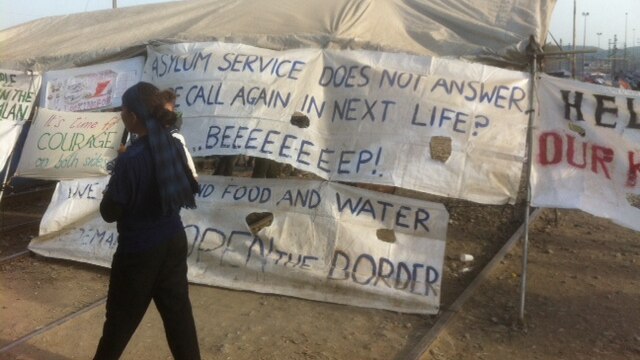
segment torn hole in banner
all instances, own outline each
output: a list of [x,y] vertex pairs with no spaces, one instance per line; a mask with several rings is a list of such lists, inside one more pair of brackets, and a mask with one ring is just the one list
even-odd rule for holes
[[433,160],[445,163],[451,155],[452,149],[451,143],[452,143],[451,138],[442,136],[432,136],[430,142],[430,155]]
[[[293,125],[301,129],[309,128],[310,124],[310,121],[308,117],[301,112],[295,111],[291,117],[290,122]],[[290,164],[285,164],[282,169],[282,172],[288,176],[301,176],[301,172]]]
[[391,243],[395,243],[396,241],[395,233],[393,230],[387,229],[379,229],[376,231],[376,235],[378,239],[384,242]]
[[310,122],[309,118],[305,115],[301,113],[296,111],[292,116],[290,120],[290,123],[295,126],[299,128],[308,128],[310,124]]
[[626,199],[629,204],[633,207],[640,209],[640,195],[636,194],[627,193],[626,195]]
[[273,222],[274,217],[272,213],[268,212],[255,212],[247,215],[245,219],[247,224],[249,227],[253,235],[256,235],[263,229],[270,226]]

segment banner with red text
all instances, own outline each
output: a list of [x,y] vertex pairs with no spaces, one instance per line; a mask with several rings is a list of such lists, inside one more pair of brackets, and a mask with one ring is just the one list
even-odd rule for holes
[[118,112],[61,112],[40,108],[30,127],[16,172],[16,176],[44,179],[71,179],[95,176],[103,176],[107,174],[107,163],[115,158],[124,132],[124,126]]
[[533,144],[532,205],[544,207],[577,208],[598,216],[609,218],[620,225],[640,231],[640,120],[638,116],[640,109],[640,96],[639,92],[556,78],[544,75],[540,78],[538,93],[540,110],[534,130]]
[[121,97],[126,89],[140,81],[145,57],[136,57],[129,59],[78,68],[50,71],[44,73],[43,90],[40,99],[41,107],[53,110],[73,112],[77,112],[119,107],[121,103]]
[[515,201],[523,162],[527,121],[527,74],[466,62],[403,54],[353,50],[305,49],[278,51],[231,43],[187,43],[149,47],[143,78],[161,88],[173,88],[178,96],[177,104],[184,120],[182,131],[194,156],[242,154],[272,159],[315,174],[327,180],[361,182],[397,186],[439,195],[495,204]]
[[[189,243],[189,280],[197,283],[267,293],[274,293],[315,300],[413,313],[436,314],[439,308],[448,214],[441,204],[406,198],[323,181],[278,179],[274,180],[205,176],[200,178],[201,184],[196,210],[183,210],[181,214]],[[117,244],[116,224],[107,224],[100,217],[98,208],[108,178],[95,178],[60,182],[40,226],[40,236],[31,242],[29,249],[41,255],[109,266]],[[250,228],[247,222],[264,224]]]

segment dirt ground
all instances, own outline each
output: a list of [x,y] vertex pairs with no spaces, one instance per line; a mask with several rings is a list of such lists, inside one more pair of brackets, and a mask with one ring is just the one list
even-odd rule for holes
[[[425,359],[640,359],[640,234],[575,210],[546,210],[533,224],[530,234],[529,265],[525,325],[517,322],[521,265],[520,248],[516,247],[477,289],[424,355]],[[317,302],[280,296],[192,285],[190,291],[203,359],[404,359],[438,319],[434,316],[414,315]],[[92,357],[101,333],[109,271],[93,266],[30,255],[0,262],[0,348],[36,330],[92,304],[98,305],[0,354],[0,359],[87,359]],[[451,215],[441,299],[444,312],[522,222],[522,208],[510,206],[482,206],[462,201],[446,200]],[[152,306],[126,349],[123,359],[171,359],[158,313]],[[0,256],[4,257],[26,245],[30,234],[0,234]],[[463,253],[474,255],[474,262],[463,263],[458,258]],[[398,190],[397,195],[424,196]]]
[[525,323],[522,327],[517,321],[519,309],[519,287],[521,268],[521,247],[514,249],[484,283],[433,345],[425,358],[442,359],[640,359],[640,234],[617,226],[606,220],[594,217],[576,210],[560,210],[556,213],[552,210],[546,210],[534,224],[530,237],[527,295],[525,305]]

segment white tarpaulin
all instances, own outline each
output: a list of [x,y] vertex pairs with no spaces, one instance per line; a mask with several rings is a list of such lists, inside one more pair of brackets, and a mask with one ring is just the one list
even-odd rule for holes
[[89,113],[61,112],[40,108],[33,121],[21,154],[16,176],[44,179],[71,179],[95,176],[103,176],[107,174],[107,163],[115,158],[124,132],[124,126],[118,112]]
[[540,114],[534,127],[532,187],[532,205],[544,207],[577,208],[598,216],[609,218],[621,225],[640,231],[640,134],[640,93],[621,89],[544,76],[540,79],[538,91]]
[[[189,242],[189,280],[198,283],[269,293],[274,293],[316,300],[413,313],[436,313],[439,305],[448,213],[443,205],[379,193],[330,182],[228,178],[207,176],[201,179],[201,192],[197,199],[198,210],[182,210],[182,217]],[[107,180],[103,178],[60,182],[41,224],[40,236],[31,242],[29,249],[41,255],[69,259],[107,266],[118,243],[115,225],[102,222],[98,211],[101,195]],[[245,219],[250,213],[273,213],[273,222],[254,236]]]
[[13,150],[15,144],[22,130],[25,121],[7,120],[0,120],[0,173],[4,168],[7,161]]
[[138,57],[125,60],[78,68],[55,71],[49,71],[44,74],[43,89],[40,98],[40,106],[48,109],[61,111],[76,112],[119,107],[121,103],[121,97],[125,90],[139,82],[142,76],[142,70],[144,63],[144,57]]
[[10,70],[0,69],[0,171],[4,168],[6,162],[13,150],[15,144],[22,130],[25,121],[29,119],[41,82],[41,76]]
[[555,0],[260,0],[190,0],[123,8],[46,18],[0,31],[0,66],[17,69],[51,70],[87,65],[127,58],[144,53],[145,45],[155,41],[172,42],[219,41],[244,44],[276,50],[301,48],[360,49],[434,56],[464,58],[470,61],[524,69],[528,63],[524,50],[530,35],[534,35],[539,43],[545,42]]
[[[367,51],[338,51],[313,49],[274,51],[236,44],[218,43],[173,44],[149,49],[143,79],[163,88],[173,87],[178,97],[178,110],[182,112],[184,120],[182,132],[193,155],[242,154],[273,159],[331,180],[364,182],[390,185],[479,202],[497,204],[515,200],[522,167],[527,120],[527,74],[483,65],[428,57]],[[291,124],[295,111],[309,118],[308,127]],[[438,140],[449,141],[450,149],[436,149]],[[446,152],[443,159],[431,154]]]
[[17,71],[0,69],[0,121],[9,120],[28,120],[41,84],[41,76]]

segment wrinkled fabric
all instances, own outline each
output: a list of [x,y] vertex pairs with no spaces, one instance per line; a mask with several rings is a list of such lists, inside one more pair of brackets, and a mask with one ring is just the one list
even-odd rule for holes
[[539,43],[545,43],[552,12],[557,0],[262,0],[191,0],[147,5],[44,18],[5,30],[0,32],[0,64],[3,68],[21,70],[31,69],[40,71],[75,67],[128,58],[145,53],[146,45],[154,42],[171,43],[207,41],[218,41],[243,44],[275,50],[306,48],[369,50],[441,57],[459,58],[494,66],[525,69],[528,64],[525,49],[530,35],[534,35]]

